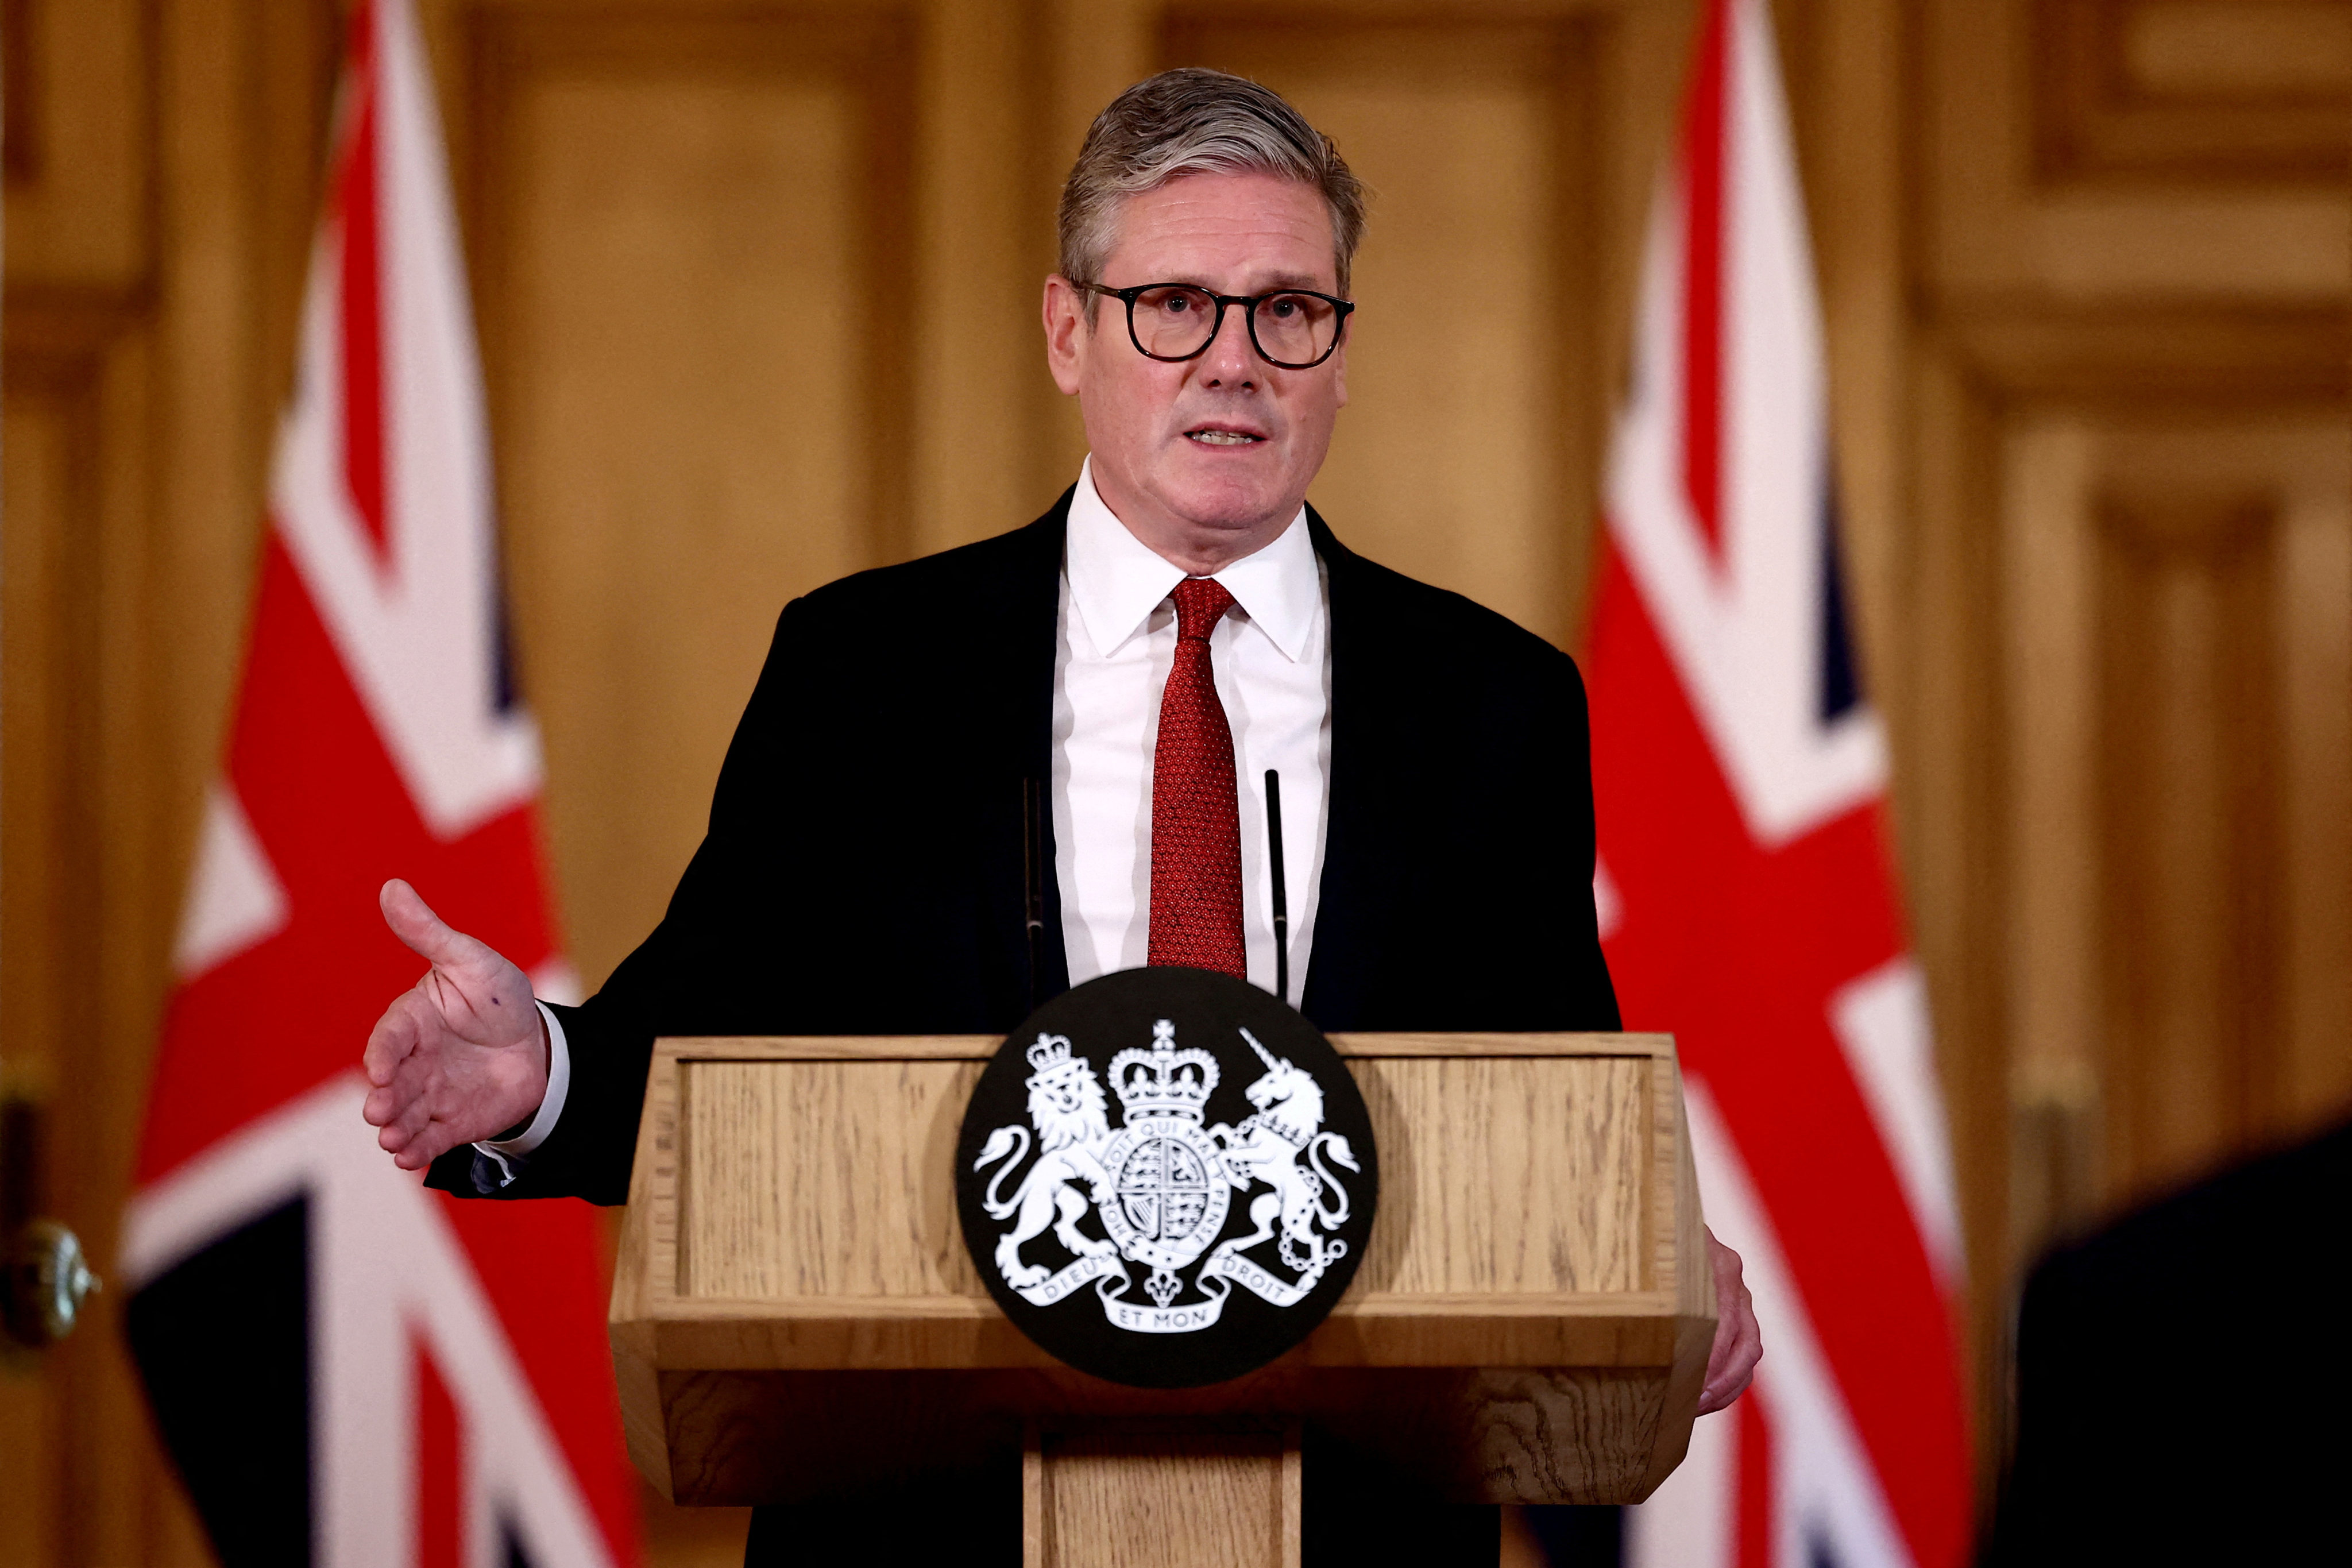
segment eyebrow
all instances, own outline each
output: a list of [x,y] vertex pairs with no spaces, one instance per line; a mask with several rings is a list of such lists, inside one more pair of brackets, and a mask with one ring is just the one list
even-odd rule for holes
[[[1255,293],[1262,293],[1291,289],[1308,291],[1324,291],[1321,285],[1312,274],[1280,272],[1272,275]],[[1165,278],[1157,281],[1196,288],[1213,293],[1218,291],[1196,276]]]

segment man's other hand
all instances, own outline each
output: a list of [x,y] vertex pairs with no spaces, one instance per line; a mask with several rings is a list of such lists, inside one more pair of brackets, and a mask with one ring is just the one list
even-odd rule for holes
[[365,1047],[363,1065],[372,1088],[362,1110],[367,1121],[380,1129],[379,1142],[404,1170],[421,1170],[447,1150],[499,1135],[534,1117],[546,1093],[550,1055],[545,1028],[524,973],[485,943],[446,925],[405,880],[386,882],[379,895],[382,911],[393,933],[432,965],[413,989],[395,998],[375,1026]]
[[1740,1256],[1716,1239],[1710,1228],[1706,1234],[1714,1275],[1719,1320],[1696,1412],[1702,1415],[1729,1406],[1746,1390],[1761,1358],[1760,1332],[1749,1292],[1744,1282]]

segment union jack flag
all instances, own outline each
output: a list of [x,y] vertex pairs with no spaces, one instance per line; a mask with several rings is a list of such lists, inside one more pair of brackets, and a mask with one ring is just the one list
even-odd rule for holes
[[1686,1464],[1627,1520],[1628,1560],[1638,1564],[1948,1568],[1967,1557],[1972,1528],[1969,1442],[1953,1328],[1962,1263],[1952,1174],[1920,973],[1910,954],[1886,838],[1886,742],[1852,658],[1827,427],[1821,325],[1769,19],[1761,0],[1712,0],[1704,23],[1675,160],[1654,213],[1637,312],[1634,375],[1616,437],[1606,499],[1608,543],[1584,660],[1591,698],[1600,859],[1595,889],[1605,949],[1629,1027],[1673,1030],[1680,1042],[1705,1206],[1717,1235],[1744,1256],[1766,1349],[1752,1391],[1732,1411],[1699,1422]]
[[377,917],[377,889],[394,873],[415,881],[457,922],[521,963],[543,996],[570,989],[541,881],[536,806],[541,777],[537,735],[507,676],[485,422],[468,304],[431,88],[408,0],[373,0],[352,19],[330,187],[308,280],[296,384],[278,437],[248,651],[223,767],[207,801],[119,1266],[133,1288],[128,1330],[163,1432],[223,1560],[400,1568],[614,1567],[635,1558],[635,1524],[602,1326],[593,1215],[581,1205],[456,1204],[395,1168],[362,1120],[359,1054],[383,1004],[415,980],[418,964]]

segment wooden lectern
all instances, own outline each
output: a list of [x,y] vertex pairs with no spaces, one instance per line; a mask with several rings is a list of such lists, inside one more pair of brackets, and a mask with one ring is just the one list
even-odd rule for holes
[[998,1037],[662,1039],[653,1058],[609,1322],[625,1428],[634,1462],[664,1494],[683,1504],[733,1504],[851,1496],[1021,1451],[1028,1564],[1298,1563],[1302,1428],[1466,1501],[1626,1503],[1646,1496],[1685,1455],[1717,1315],[1672,1038],[1662,1035],[1331,1035],[1360,1085],[1376,1131],[1382,1179],[1371,1244],[1343,1300],[1298,1349],[1255,1374],[1202,1389],[1143,1391],[1106,1383],[1056,1363],[1011,1326],[982,1287],[959,1230],[952,1163],[965,1102]]

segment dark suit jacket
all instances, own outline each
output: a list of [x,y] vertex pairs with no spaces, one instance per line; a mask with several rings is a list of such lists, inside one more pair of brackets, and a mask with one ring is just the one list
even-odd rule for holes
[[[1059,580],[1069,494],[1045,516],[1014,533],[832,584],[788,605],[718,782],[709,830],[658,927],[583,1007],[562,1010],[573,1075],[559,1125],[497,1196],[577,1195],[624,1203],[652,1040],[658,1035],[1005,1033],[1068,982],[1049,840],[1043,938],[1034,969],[1025,918],[1024,781],[1049,787]],[[1569,657],[1493,612],[1355,556],[1310,510],[1311,538],[1328,574],[1332,667],[1332,746],[1324,869],[1301,1010],[1324,1030],[1614,1030],[1620,1018],[1597,937],[1591,887],[1594,847],[1586,700]],[[487,1163],[462,1148],[435,1163],[430,1184],[466,1194],[488,1187]]]

